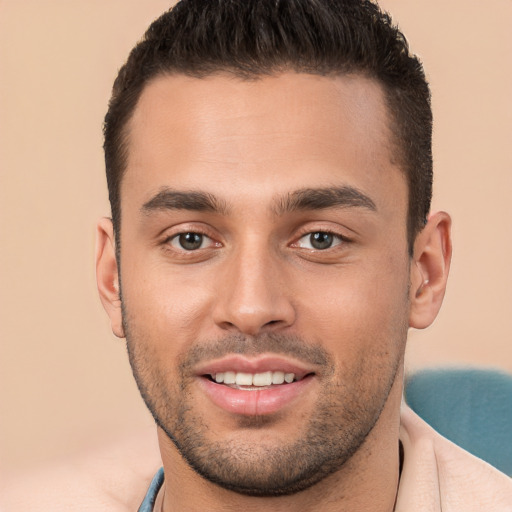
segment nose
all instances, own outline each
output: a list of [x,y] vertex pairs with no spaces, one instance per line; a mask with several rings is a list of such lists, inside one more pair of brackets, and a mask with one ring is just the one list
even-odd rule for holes
[[267,249],[256,251],[253,247],[246,250],[241,250],[225,263],[225,269],[219,275],[219,282],[214,309],[214,320],[217,326],[224,330],[254,336],[266,332],[280,330],[290,326],[295,322],[296,312],[291,299],[291,291],[285,278],[284,267],[285,263]]

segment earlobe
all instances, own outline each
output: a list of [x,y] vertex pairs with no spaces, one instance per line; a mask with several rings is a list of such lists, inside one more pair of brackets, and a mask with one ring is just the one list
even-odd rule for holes
[[443,301],[450,265],[452,250],[450,231],[451,225],[451,218],[446,212],[438,212],[430,216],[426,226],[418,235],[415,241],[410,280],[411,285],[410,292],[410,311],[409,326],[421,329],[430,325],[436,317]]
[[98,290],[102,304],[110,319],[112,330],[117,337],[124,338],[125,336],[122,319],[122,314],[119,281],[118,268],[116,259],[115,244],[112,221],[108,218],[101,218],[97,224],[96,241],[96,277]]

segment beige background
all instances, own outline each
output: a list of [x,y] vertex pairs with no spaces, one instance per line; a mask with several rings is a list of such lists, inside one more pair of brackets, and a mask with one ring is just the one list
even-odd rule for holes
[[[0,241],[0,463],[10,470],[36,464],[151,423],[132,380],[122,341],[114,338],[96,295],[94,280],[94,226],[96,218],[109,213],[103,167],[101,126],[112,82],[120,65],[149,22],[169,5],[164,0],[0,0]],[[452,275],[443,311],[434,326],[425,332],[411,332],[408,356],[408,368],[442,364],[475,364],[500,367],[512,372],[512,200],[512,99],[512,61],[512,0],[385,0],[381,5],[390,10],[409,38],[412,49],[422,57],[432,86],[435,121],[435,209],[446,209],[453,215],[455,248]]]

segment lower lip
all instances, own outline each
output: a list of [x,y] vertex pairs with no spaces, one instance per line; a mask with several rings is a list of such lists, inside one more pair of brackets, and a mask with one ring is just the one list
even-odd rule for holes
[[315,378],[311,375],[293,383],[273,386],[260,390],[246,390],[238,389],[214,382],[204,377],[199,378],[205,392],[214,404],[228,412],[235,414],[250,416],[273,414],[290,404],[306,391]]

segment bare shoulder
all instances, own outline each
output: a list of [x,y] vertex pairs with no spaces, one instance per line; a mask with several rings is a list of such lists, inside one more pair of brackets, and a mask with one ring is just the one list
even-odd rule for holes
[[50,510],[56,512],[73,510],[77,512],[102,511],[120,512],[137,510],[146,492],[152,477],[161,465],[161,461],[158,447],[156,431],[152,428],[128,435],[107,446],[98,447],[69,459],[63,460],[25,474],[13,475],[3,479],[0,486],[0,512],[46,512]]

